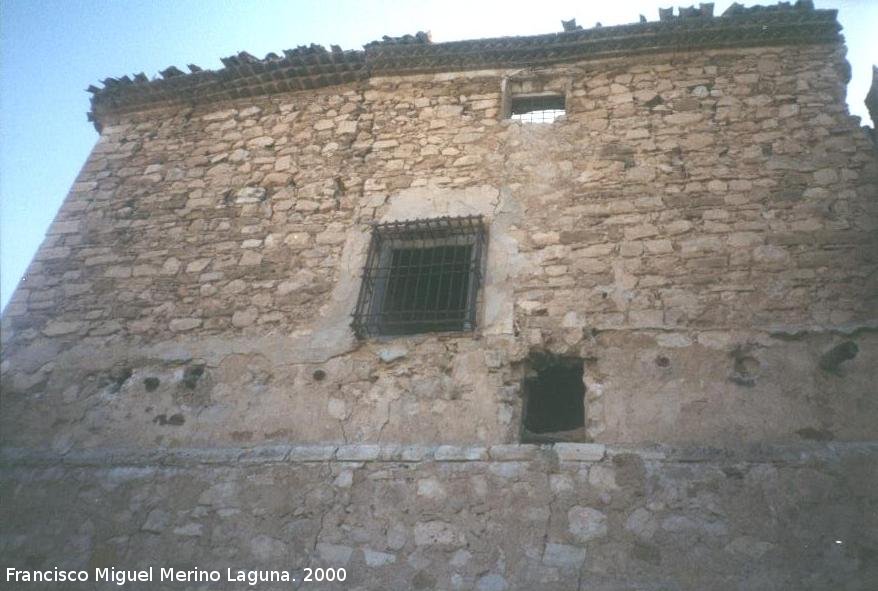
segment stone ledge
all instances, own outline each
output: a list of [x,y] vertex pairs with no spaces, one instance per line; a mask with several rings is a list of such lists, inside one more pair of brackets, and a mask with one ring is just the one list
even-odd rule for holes
[[352,444],[348,445],[344,445],[338,448],[335,455],[335,459],[341,461],[374,461],[379,459],[382,446],[373,444]]
[[551,446],[545,446],[526,444],[504,444],[502,445],[494,445],[489,448],[489,453],[491,461],[530,461],[538,458],[541,451],[545,450],[550,450]]
[[480,446],[464,446],[442,445],[435,448],[433,456],[436,461],[482,461],[487,459],[488,455],[488,448]]
[[559,443],[554,446],[555,453],[560,461],[581,461],[594,462],[601,461],[604,457],[606,453],[606,446],[602,444],[572,443]]
[[543,459],[567,462],[593,463],[622,455],[637,455],[647,462],[688,463],[712,463],[737,462],[791,464],[804,464],[816,460],[836,460],[842,456],[878,454],[878,441],[834,442],[818,444],[757,444],[735,448],[716,448],[704,446],[612,445],[581,443],[535,444],[500,444],[492,446],[369,444],[267,445],[247,448],[231,447],[160,449],[101,448],[70,451],[61,455],[53,451],[7,447],[0,449],[0,465],[5,467],[62,465],[88,467],[129,466],[168,466],[288,463],[352,462],[394,463],[445,462],[525,462]]
[[285,461],[289,456],[293,446],[289,445],[278,445],[276,446],[262,446],[245,450],[241,454],[238,458],[238,461],[248,463],[255,463],[278,462]]
[[338,446],[330,445],[316,445],[312,446],[293,446],[286,459],[291,462],[319,462],[331,460],[335,455]]

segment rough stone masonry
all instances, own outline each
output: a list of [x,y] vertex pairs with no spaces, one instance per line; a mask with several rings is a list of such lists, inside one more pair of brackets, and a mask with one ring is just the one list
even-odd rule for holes
[[[226,58],[218,71],[166,69],[160,78],[109,78],[93,92],[91,117],[101,135],[2,318],[0,557],[5,568],[138,568],[146,565],[261,568],[346,567],[349,580],[312,588],[683,590],[708,589],[871,589],[878,578],[878,395],[878,151],[844,103],[849,70],[835,12],[801,0],[767,7],[663,11],[659,21],[587,30],[565,21],[563,33],[434,44],[426,33],[373,42],[360,51],[303,47],[259,59],[245,53]],[[480,215],[488,236],[473,291],[472,329],[359,337],[351,327],[377,224]],[[540,371],[558,359],[581,372],[581,427],[528,440],[527,417],[542,400]],[[539,101],[563,106],[553,123],[531,123],[509,116]]]

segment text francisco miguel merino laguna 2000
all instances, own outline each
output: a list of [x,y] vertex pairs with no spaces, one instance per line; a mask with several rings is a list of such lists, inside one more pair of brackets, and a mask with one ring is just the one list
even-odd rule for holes
[[[203,569],[196,567],[191,569],[161,568],[150,567],[139,570],[126,570],[114,568],[95,568],[92,574],[89,570],[71,570],[56,568],[45,570],[21,570],[10,567],[5,569],[5,582],[54,582],[58,583],[69,582],[84,582],[89,581],[114,583],[121,586],[127,583],[140,582],[217,582],[224,581],[245,583],[252,586],[266,582],[295,582],[289,570],[249,570],[228,568],[224,571]],[[306,575],[312,569],[304,569]]]

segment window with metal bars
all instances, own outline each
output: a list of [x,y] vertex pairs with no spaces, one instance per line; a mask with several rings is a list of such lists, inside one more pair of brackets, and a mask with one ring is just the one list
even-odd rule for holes
[[446,217],[379,224],[374,226],[352,327],[359,338],[378,335],[396,335],[432,332],[473,330],[476,322],[476,301],[482,273],[482,263],[486,242],[486,233],[482,216]]
[[530,123],[550,123],[566,113],[565,100],[564,95],[540,95],[538,96],[512,96],[511,101],[510,119]]

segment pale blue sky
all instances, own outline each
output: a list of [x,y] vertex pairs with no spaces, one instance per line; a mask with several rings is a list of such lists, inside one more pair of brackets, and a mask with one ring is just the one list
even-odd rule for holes
[[[534,3],[445,0],[404,1],[334,0],[116,0],[0,0],[0,305],[4,307],[98,136],[84,115],[89,109],[87,86],[105,78],[140,72],[152,76],[171,64],[184,69],[189,62],[211,70],[221,67],[220,58],[245,50],[257,56],[313,42],[355,49],[386,34],[394,36],[430,29],[436,42],[493,36],[538,34],[559,31],[561,19],[575,18],[584,27],[637,22],[639,13],[657,21],[658,8],[672,2],[651,0],[616,0],[608,3],[579,0],[544,0]],[[869,120],[862,102],[871,79],[871,64],[878,63],[878,44],[873,39],[878,26],[878,0],[817,0],[818,8],[838,8],[854,76],[847,95],[852,113]],[[733,2],[716,1],[717,15]],[[775,3],[747,1],[746,5]]]

